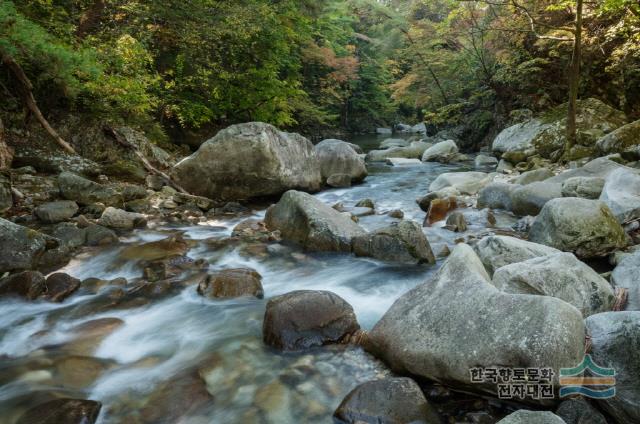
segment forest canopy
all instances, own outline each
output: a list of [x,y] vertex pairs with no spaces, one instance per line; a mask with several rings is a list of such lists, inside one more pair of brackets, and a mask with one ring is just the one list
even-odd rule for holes
[[[360,132],[399,122],[416,123],[425,120],[433,126],[450,126],[464,122],[469,131],[481,134],[505,123],[511,111],[526,108],[537,112],[568,101],[568,75],[575,32],[576,1],[493,0],[489,1],[423,0],[283,0],[185,1],[97,0],[0,0],[0,53],[17,61],[33,85],[33,94],[44,114],[50,117],[71,113],[165,130],[205,131],[238,122],[262,121],[312,134],[332,129]],[[640,4],[631,0],[607,0],[583,4],[582,51],[578,96],[587,92],[624,111],[632,120],[640,117]],[[16,123],[23,119],[20,89],[5,65],[0,68],[0,89],[5,100],[0,107],[5,122]]]

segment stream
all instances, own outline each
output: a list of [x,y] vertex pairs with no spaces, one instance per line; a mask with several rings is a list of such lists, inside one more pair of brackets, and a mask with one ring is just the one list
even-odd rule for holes
[[[0,423],[14,423],[27,407],[62,396],[98,400],[103,404],[98,423],[331,423],[333,412],[345,395],[361,382],[390,375],[385,366],[356,346],[331,346],[293,354],[278,353],[262,344],[262,319],[267,299],[300,288],[333,291],[352,305],[362,327],[369,330],[399,296],[436,273],[442,259],[434,266],[397,266],[344,254],[309,253],[287,243],[272,243],[259,249],[238,245],[225,246],[221,241],[230,236],[233,226],[248,218],[262,218],[265,211],[256,209],[247,215],[206,221],[190,226],[159,223],[122,238],[119,245],[84,251],[62,270],[80,279],[95,278],[106,280],[125,278],[129,283],[89,284],[61,304],[7,300],[0,302]],[[211,270],[233,267],[250,267],[262,274],[265,299],[244,298],[222,301],[209,300],[198,295],[194,284],[160,290],[122,302],[123,291],[143,276],[139,261],[122,259],[119,254],[125,247],[162,239],[179,231],[194,244],[187,256],[209,261]],[[369,165],[369,176],[363,184],[347,189],[330,189],[315,195],[330,206],[340,201],[348,207],[365,198],[373,200],[378,214],[360,218],[360,224],[368,231],[398,221],[382,213],[395,209],[403,210],[405,217],[421,223],[425,216],[414,200],[427,193],[429,184],[441,173],[472,168],[434,163],[424,163],[416,166],[392,167],[382,164]],[[424,229],[435,255],[465,234],[450,232],[440,223]],[[469,225],[467,235],[484,231],[487,226],[487,212],[468,208],[462,210]],[[376,146],[381,138],[370,136],[352,140],[368,150]],[[497,227],[510,227],[514,219],[498,215]]]

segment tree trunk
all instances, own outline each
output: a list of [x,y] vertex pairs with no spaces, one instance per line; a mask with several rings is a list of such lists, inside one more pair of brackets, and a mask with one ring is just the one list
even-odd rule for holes
[[582,23],[583,0],[576,0],[575,37],[569,75],[569,98],[567,122],[566,142],[564,148],[564,156],[566,159],[570,149],[577,143],[576,113],[577,115],[577,100],[579,87],[580,77],[581,47]]
[[38,107],[32,92],[33,87],[30,81],[20,65],[7,53],[0,49],[0,61],[8,68],[15,78],[18,90],[19,90],[24,103],[28,110],[32,113],[47,132],[60,146],[68,152],[75,154],[73,147],[64,140],[47,121]]

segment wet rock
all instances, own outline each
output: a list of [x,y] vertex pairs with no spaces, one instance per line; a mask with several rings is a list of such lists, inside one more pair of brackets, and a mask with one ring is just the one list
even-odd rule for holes
[[[322,178],[327,181],[327,184],[333,187],[347,187],[351,185],[351,182],[361,182],[367,175],[367,171],[364,160],[358,154],[349,144],[343,141],[334,139],[328,139],[322,141],[315,146],[316,154],[320,163],[320,167]],[[336,185],[329,183],[329,179],[336,174],[346,176],[341,178],[342,185]],[[336,178],[334,177],[332,182],[337,183]],[[347,177],[350,182],[346,185]]]
[[624,230],[616,220],[610,209],[603,202],[578,198],[560,198],[549,201],[545,205],[533,224],[529,235],[531,241],[574,253],[579,257],[588,258],[605,256],[613,251],[618,250],[626,246],[628,241]]
[[619,423],[633,423],[640,422],[640,382],[637,377],[640,373],[640,323],[640,312],[609,312],[590,316],[585,321],[588,333],[591,337],[592,350],[591,355],[594,362],[599,366],[605,368],[613,368],[616,372],[616,394],[613,398],[597,400],[597,403]]
[[0,274],[9,271],[18,271],[28,269],[45,269],[66,264],[70,258],[70,252],[61,250],[59,240],[45,235],[37,231],[15,224],[7,220],[0,218],[0,259]]
[[628,291],[628,297],[626,306],[626,310],[633,311],[640,311],[640,250],[638,250],[633,253],[623,258],[613,271],[611,275],[611,280],[615,288],[626,288]]
[[361,207],[366,208],[375,209],[375,205],[373,201],[373,200],[366,198],[368,199],[363,199],[359,201],[355,204],[355,207]]
[[426,226],[432,225],[434,223],[443,220],[447,215],[451,211],[457,208],[457,200],[454,196],[442,199],[438,198],[432,200],[429,204],[429,208],[423,225]]
[[488,174],[480,172],[455,172],[453,173],[445,173],[441,174],[433,181],[429,187],[429,191],[438,191],[448,187],[452,187],[461,193],[471,195],[478,193],[481,189],[491,182],[491,178]]
[[118,242],[118,237],[115,232],[107,228],[100,225],[91,224],[86,229],[86,242],[87,246],[102,246],[112,244]]
[[391,226],[379,229],[365,235],[357,236],[353,238],[353,252],[358,256],[365,256],[387,261],[405,263],[435,263],[435,259],[430,246],[419,224],[412,221],[405,220],[397,223],[393,223]]
[[0,296],[18,296],[30,300],[34,300],[44,293],[46,289],[45,278],[40,272],[34,271],[24,271],[19,273],[10,275],[0,280]]
[[326,182],[328,186],[336,188],[346,188],[351,186],[351,181],[352,179],[350,175],[346,174],[333,174],[328,177]]
[[525,216],[529,215],[533,216],[538,215],[546,203],[553,199],[562,197],[561,185],[556,183],[538,182],[534,182],[517,188],[511,193],[511,209],[514,214],[521,216]]
[[259,241],[263,242],[279,240],[279,232],[270,232],[263,221],[256,219],[248,219],[241,222],[234,227],[232,231],[232,237],[238,237],[246,241]]
[[605,179],[598,177],[574,177],[566,180],[562,185],[562,193],[563,197],[577,197],[589,199],[599,199],[605,184]]
[[99,224],[106,227],[114,229],[127,230],[146,226],[146,218],[144,215],[126,211],[112,207],[107,207],[98,221]]
[[388,212],[387,215],[388,216],[392,218],[399,219],[403,219],[404,217],[404,213],[402,210],[398,209],[395,209]]
[[75,201],[82,205],[87,205],[98,202],[111,206],[119,206],[123,204],[123,197],[114,189],[92,181],[85,178],[69,172],[62,172],[58,177],[58,183],[62,197],[66,199]]
[[189,249],[189,243],[183,238],[182,234],[174,234],[164,239],[137,245],[130,246],[124,249],[120,253],[120,258],[127,260],[132,260],[153,261],[185,255]]
[[458,244],[433,280],[421,284],[398,299],[368,334],[366,345],[367,350],[384,360],[396,372],[407,373],[446,384],[450,387],[495,394],[496,384],[470,384],[469,369],[476,367],[492,367],[498,364],[504,367],[550,367],[554,369],[574,366],[582,359],[584,352],[584,327],[582,315],[576,308],[556,298],[545,296],[515,295],[502,292],[494,287],[480,260],[467,244]]
[[440,419],[434,408],[428,403],[419,386],[409,378],[387,378],[379,380],[371,381],[360,384],[347,395],[334,413],[334,418],[337,422],[347,424],[377,424],[381,423],[390,424],[433,424],[440,423]]
[[263,339],[266,344],[285,351],[292,351],[301,350],[332,343],[338,343],[359,330],[359,326],[352,308],[348,303],[334,293],[323,291],[299,290],[271,298],[267,303],[263,326]]
[[15,424],[91,424],[95,423],[99,414],[102,404],[99,402],[91,400],[73,399],[66,398],[53,400],[36,406],[25,412]]
[[463,232],[467,230],[467,224],[464,215],[460,212],[452,212],[447,218],[445,228],[455,232]]
[[55,361],[54,365],[55,369],[55,378],[64,388],[79,389],[86,388],[96,381],[110,366],[110,361],[86,356],[66,356]]
[[512,193],[520,186],[517,185],[499,182],[492,182],[479,191],[477,203],[478,208],[485,208],[511,210],[512,208],[511,197]]
[[535,258],[504,266],[496,270],[493,276],[493,284],[499,289],[507,293],[522,294],[529,294],[556,297],[576,307],[586,317],[594,314],[611,310],[615,302],[614,292],[610,284],[590,267],[580,261],[572,253],[558,253],[552,255]]
[[248,268],[236,268],[234,269],[225,269],[211,274],[199,284],[197,290],[200,295],[211,298],[235,298],[245,296],[253,296],[259,298],[263,298],[264,294],[262,283],[262,276],[255,270]]
[[563,401],[555,412],[559,417],[563,419],[566,424],[607,424],[607,421],[601,413],[585,399],[581,397],[575,397]]
[[379,146],[382,149],[387,149],[397,147],[404,147],[408,146],[409,142],[408,140],[396,138],[389,138],[382,141]]
[[0,213],[3,213],[10,209],[13,205],[13,199],[11,182],[10,178],[2,173],[0,173]]
[[48,276],[46,280],[46,293],[44,294],[44,298],[49,301],[56,302],[61,302],[64,300],[80,288],[81,281],[65,273],[55,273]]
[[72,218],[78,211],[78,205],[73,201],[57,201],[43,204],[37,207],[34,212],[37,217],[42,221],[46,223],[58,223]]
[[458,154],[459,150],[457,144],[452,140],[447,140],[435,144],[427,149],[424,153],[421,159],[424,162],[431,162],[435,161],[445,163],[449,162]]
[[492,156],[489,156],[481,154],[477,156],[476,157],[474,163],[476,168],[487,168],[491,167],[492,168],[497,166],[498,164],[498,159]]
[[118,318],[109,317],[91,320],[81,323],[73,327],[69,330],[69,334],[73,336],[72,340],[64,345],[61,349],[70,355],[91,356],[103,340],[115,331],[120,328],[126,323]]
[[285,193],[277,204],[270,207],[266,213],[265,222],[270,231],[279,230],[283,238],[300,244],[309,250],[320,251],[334,251],[351,252],[351,241],[354,237],[367,234],[366,232],[349,218],[309,194],[292,190]]
[[622,224],[640,218],[640,173],[631,171],[626,169],[618,169],[608,175],[600,196],[600,200],[606,204],[611,210],[616,218]]
[[147,190],[143,187],[138,185],[130,184],[126,184],[122,190],[122,196],[124,201],[126,202],[134,200],[141,199],[147,197]]
[[542,168],[538,169],[525,172],[516,178],[513,182],[516,184],[525,185],[546,180],[555,176],[555,174],[550,170],[546,168]]
[[519,410],[509,415],[505,418],[499,421],[498,424],[564,424],[564,422],[561,418],[549,411],[537,411]]
[[221,131],[213,138],[203,143],[197,152],[179,162],[173,169],[173,175],[177,182],[191,193],[209,198],[244,199],[262,196],[278,195],[290,189],[316,191],[320,189],[321,183],[320,163],[311,142],[298,134],[282,132],[268,124],[254,122],[231,126]]
[[640,145],[640,120],[639,120],[620,127],[597,141],[597,146],[599,151],[604,154],[622,153],[637,149],[638,145]]
[[525,261],[531,259],[561,253],[560,250],[547,246],[530,242],[513,237],[505,236],[490,236],[484,238],[474,246],[474,250],[481,260],[489,274],[493,275],[496,270],[504,266]]

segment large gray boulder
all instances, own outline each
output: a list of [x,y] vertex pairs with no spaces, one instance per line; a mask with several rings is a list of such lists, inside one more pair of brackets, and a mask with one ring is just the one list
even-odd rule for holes
[[68,200],[66,201],[58,201],[46,203],[39,206],[34,210],[35,215],[42,221],[46,223],[58,223],[72,218],[78,211],[78,205],[73,201]]
[[582,315],[576,308],[554,297],[503,293],[492,285],[482,263],[471,247],[459,243],[447,259],[433,280],[423,283],[399,298],[369,333],[366,348],[375,355],[386,361],[394,371],[414,375],[443,383],[458,389],[480,391],[495,394],[496,384],[470,384],[469,369],[499,366],[521,368],[549,367],[555,369],[574,366],[582,359],[584,352],[584,327]]
[[560,253],[560,251],[551,247],[508,236],[491,236],[481,239],[473,248],[491,276],[496,270],[504,266],[525,261],[530,259],[552,255]]
[[504,266],[496,270],[493,276],[493,284],[499,289],[506,292],[547,296],[553,296],[573,305],[580,310],[584,317],[611,310],[615,302],[614,292],[610,284],[591,268],[579,260],[572,253],[559,253],[536,258]]
[[62,197],[68,200],[72,200],[82,205],[89,205],[95,203],[102,203],[108,206],[121,206],[123,203],[123,198],[115,189],[95,182],[70,172],[62,172],[58,177],[58,183]]
[[439,142],[425,150],[422,157],[422,162],[428,162],[433,161],[442,162],[446,163],[450,161],[458,154],[459,150],[457,144],[452,140],[448,140]]
[[267,304],[263,324],[263,340],[268,345],[284,351],[295,351],[328,344],[340,342],[357,332],[360,328],[352,308],[345,300],[333,293],[325,291],[299,290],[271,298]]
[[621,168],[611,173],[607,178],[599,199],[606,204],[611,210],[616,218],[621,224],[640,218],[640,174]]
[[640,250],[639,250],[623,258],[613,271],[611,275],[611,281],[615,288],[626,288],[628,292],[628,297],[626,306],[626,310],[635,311],[640,311]]
[[549,411],[540,411],[518,410],[498,422],[498,424],[566,424],[563,419]]
[[507,128],[500,132],[494,140],[492,146],[492,152],[501,154],[509,153],[509,161],[514,162],[520,162],[536,151],[533,145],[533,140],[549,126],[539,120],[535,119],[529,121],[517,124]]
[[370,381],[360,384],[347,395],[335,411],[334,418],[338,423],[354,424],[440,424],[440,419],[434,408],[428,403],[420,387],[415,381],[405,377],[397,377]]
[[604,154],[623,153],[632,150],[639,151],[637,150],[640,145],[640,119],[631,123],[625,125],[608,134],[597,141],[597,146],[600,152]]
[[277,204],[270,207],[266,213],[265,222],[270,231],[279,230],[283,238],[300,244],[307,249],[315,251],[333,251],[350,252],[353,237],[366,235],[366,231],[359,226],[347,215],[339,212],[310,195],[302,192],[292,190],[285,193]]
[[540,182],[533,182],[515,189],[511,194],[511,209],[514,214],[521,216],[533,216],[538,215],[540,211],[547,202],[556,198],[562,197],[562,185],[555,183],[548,183],[544,181]]
[[315,146],[315,149],[320,165],[321,174],[324,181],[336,174],[345,174],[350,176],[352,182],[361,182],[367,175],[367,171],[364,160],[351,146],[350,144],[340,140],[332,139],[328,139],[322,141]]
[[70,252],[60,246],[59,240],[26,227],[21,226],[4,219],[0,218],[0,262],[0,274],[9,271],[18,271],[32,269],[49,269],[50,267],[61,266],[68,262],[70,258]]
[[585,322],[588,333],[591,338],[591,355],[594,362],[600,367],[616,369],[616,392],[614,397],[596,401],[604,409],[619,423],[636,423],[640,422],[640,372],[640,311],[628,312],[609,312],[590,316]]
[[595,177],[571,177],[562,183],[562,193],[563,197],[578,197],[590,199],[598,199],[602,192],[605,182],[605,178]]
[[531,241],[553,247],[565,251],[574,253],[578,256],[584,258],[602,257],[614,251],[625,247],[628,243],[628,238],[624,230],[606,204],[600,201],[578,198],[559,198],[548,201],[542,209],[532,226],[529,235]]
[[492,182],[480,190],[478,194],[477,205],[478,208],[485,208],[511,210],[512,208],[512,204],[511,197],[514,191],[518,189],[521,186],[512,184],[500,182]]
[[467,194],[472,195],[477,193],[484,187],[491,182],[491,175],[481,172],[453,172],[451,173],[445,173],[441,174],[430,184],[429,189],[432,192],[438,191],[448,187],[452,187],[462,194]]
[[435,263],[435,259],[428,241],[422,230],[422,227],[414,221],[403,220],[388,227],[382,228],[362,236],[357,236],[353,238],[353,252],[358,256],[365,256],[387,261],[413,264],[418,263]]
[[283,132],[268,124],[255,122],[231,126],[219,132],[216,136],[202,144],[195,153],[176,164],[173,169],[173,176],[180,185],[193,194],[216,199],[244,199],[262,196],[278,195],[290,189],[313,191],[319,190],[322,182],[320,166],[316,153],[311,142],[298,134]]
[[544,181],[551,183],[563,183],[571,178],[578,177],[592,177],[605,178],[615,170],[622,169],[632,170],[632,168],[627,167],[611,160],[605,157],[601,157],[593,160],[587,163],[583,166],[575,169],[571,169]]

